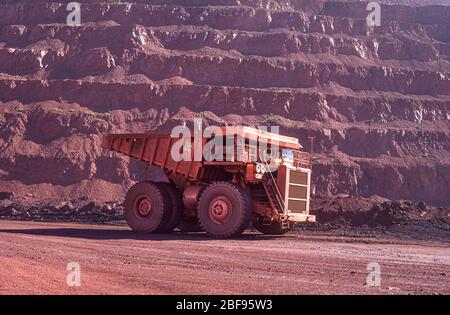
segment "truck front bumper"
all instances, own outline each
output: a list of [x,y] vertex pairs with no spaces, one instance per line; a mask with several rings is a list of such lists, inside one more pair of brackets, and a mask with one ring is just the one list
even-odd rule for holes
[[294,222],[316,222],[316,216],[302,213],[289,213],[288,216],[288,220]]

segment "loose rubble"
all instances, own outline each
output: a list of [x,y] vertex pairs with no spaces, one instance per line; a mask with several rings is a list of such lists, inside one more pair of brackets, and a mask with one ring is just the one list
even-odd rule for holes
[[427,205],[423,202],[401,200],[399,201],[392,201],[376,196],[369,198],[357,197],[353,197],[346,195],[338,195],[333,197],[315,196],[311,202],[311,212],[317,216],[318,223],[299,226],[298,229],[340,231],[346,231],[374,233],[392,233],[418,239],[437,239],[450,241],[450,208],[444,207],[435,207]]

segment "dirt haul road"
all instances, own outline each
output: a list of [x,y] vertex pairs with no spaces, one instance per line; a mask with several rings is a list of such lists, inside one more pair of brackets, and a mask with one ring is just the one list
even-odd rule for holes
[[[450,294],[450,250],[448,243],[405,241],[384,237],[345,237],[315,232],[296,232],[280,237],[269,237],[249,232],[239,239],[229,240],[212,240],[201,234],[144,235],[138,236],[123,226],[104,226],[0,221],[0,294],[133,294],[354,294],[358,293],[371,294],[428,294],[433,293]],[[67,265],[70,261],[78,263],[81,268],[81,287],[71,287],[66,284]],[[381,270],[381,288],[370,288],[365,285],[369,272],[366,265],[371,262],[379,263]]]

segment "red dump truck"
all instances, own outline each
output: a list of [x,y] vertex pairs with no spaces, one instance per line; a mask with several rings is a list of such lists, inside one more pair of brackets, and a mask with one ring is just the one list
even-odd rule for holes
[[[180,139],[169,132],[156,132],[141,134],[108,134],[103,136],[103,146],[108,149],[144,162],[148,165],[155,166],[161,169],[165,175],[163,179],[142,181],[136,184],[126,193],[124,204],[126,221],[133,230],[143,233],[159,232],[170,232],[179,225],[181,220],[197,221],[202,230],[211,236],[219,238],[227,238],[239,235],[251,225],[263,234],[282,234],[288,232],[296,222],[315,222],[315,216],[309,214],[311,171],[311,162],[309,154],[302,152],[298,139],[247,127],[222,127],[224,152],[216,152],[214,159],[202,154],[195,158],[197,152],[204,152],[206,147],[214,140],[211,136],[188,136],[180,143]],[[180,153],[185,159],[178,158],[174,152]]]

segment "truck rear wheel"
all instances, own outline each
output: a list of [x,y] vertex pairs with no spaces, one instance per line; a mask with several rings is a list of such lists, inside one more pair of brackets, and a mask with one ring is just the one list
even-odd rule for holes
[[165,208],[170,201],[165,193],[156,185],[150,182],[142,182],[137,184],[136,184],[127,192],[124,203],[125,217],[127,224],[135,231],[141,233],[148,233],[156,231],[161,224],[165,212]]
[[202,232],[203,230],[198,221],[198,218],[196,217],[190,217],[186,218],[183,218],[180,223],[179,222],[178,228],[182,233],[197,232]]
[[224,238],[233,237],[241,234],[249,225],[252,211],[244,191],[235,185],[227,182],[218,182],[208,186],[203,192],[200,198],[198,208],[198,216],[199,222],[202,228],[209,235],[218,238]]
[[163,194],[165,194],[168,201],[165,205],[165,210],[163,218],[161,223],[157,230],[157,232],[165,233],[170,232],[178,225],[181,219],[183,211],[182,212],[183,206],[182,199],[181,195],[177,189],[170,184],[161,182],[156,184]]
[[258,222],[253,224],[253,227],[260,232],[266,235],[280,235],[284,234],[288,232],[292,229],[293,224],[289,223],[287,227],[283,227],[282,223],[278,221],[274,221],[269,225],[263,225],[262,223]]

